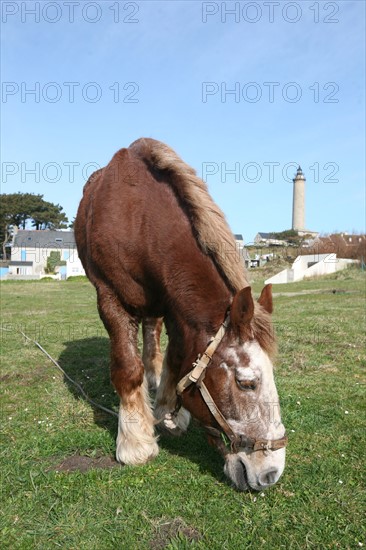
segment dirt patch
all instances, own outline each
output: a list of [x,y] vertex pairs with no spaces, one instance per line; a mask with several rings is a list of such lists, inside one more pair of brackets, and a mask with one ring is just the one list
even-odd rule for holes
[[5,382],[12,379],[17,379],[22,378],[22,375],[18,373],[11,373],[7,374],[0,376],[0,382]]
[[108,469],[117,467],[121,467],[119,463],[111,457],[107,456],[95,457],[94,458],[85,456],[77,455],[73,455],[68,457],[61,462],[57,464],[50,467],[47,471],[66,472],[74,472],[72,471],[86,472],[91,469]]
[[39,382],[44,380],[48,378],[49,374],[49,368],[45,367],[35,367],[31,372],[27,373],[13,372],[5,374],[0,377],[0,382],[3,383],[17,381],[17,384],[21,386],[28,386]]
[[182,518],[178,517],[172,520],[164,519],[160,520],[158,524],[155,526],[156,534],[150,542],[150,548],[153,550],[163,550],[171,541],[173,539],[182,534],[189,542],[201,540],[202,536],[198,530],[187,525]]

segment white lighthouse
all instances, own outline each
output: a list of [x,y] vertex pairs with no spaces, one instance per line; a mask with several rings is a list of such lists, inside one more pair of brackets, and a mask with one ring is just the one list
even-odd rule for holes
[[295,178],[293,180],[293,201],[292,224],[292,229],[300,232],[305,230],[305,178],[301,168],[299,165]]

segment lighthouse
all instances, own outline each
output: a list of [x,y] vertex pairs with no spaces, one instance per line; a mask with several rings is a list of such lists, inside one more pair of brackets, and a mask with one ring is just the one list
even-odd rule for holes
[[293,201],[292,224],[292,229],[296,231],[304,231],[305,229],[305,179],[304,175],[300,166],[299,166],[295,177],[293,180]]

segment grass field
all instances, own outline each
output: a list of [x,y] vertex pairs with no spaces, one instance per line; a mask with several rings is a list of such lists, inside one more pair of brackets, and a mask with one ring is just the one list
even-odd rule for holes
[[[248,548],[289,549],[358,548],[366,544],[364,521],[365,503],[363,462],[365,457],[365,274],[353,269],[330,277],[288,285],[275,285],[275,322],[279,343],[276,379],[281,401],[283,419],[290,438],[285,473],[276,487],[262,493],[239,493],[230,486],[223,473],[222,460],[215,450],[208,447],[201,429],[193,424],[183,438],[161,437],[161,452],[154,461],[142,467],[119,467],[112,462],[116,433],[116,419],[92,408],[38,349],[19,335],[19,328],[42,344],[72,378],[81,383],[88,394],[102,404],[117,409],[117,398],[109,382],[108,363],[109,342],[97,313],[94,288],[87,282],[2,282],[2,355],[1,388],[2,461],[1,548],[21,549],[38,548],[96,549],[241,549]],[[253,291],[258,294],[262,285],[258,271]]]

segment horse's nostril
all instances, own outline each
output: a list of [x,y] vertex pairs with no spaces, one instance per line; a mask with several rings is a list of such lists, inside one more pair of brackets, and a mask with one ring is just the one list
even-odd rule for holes
[[260,474],[258,479],[261,486],[268,486],[273,484],[277,481],[278,477],[278,470],[276,469],[272,469],[264,472]]

